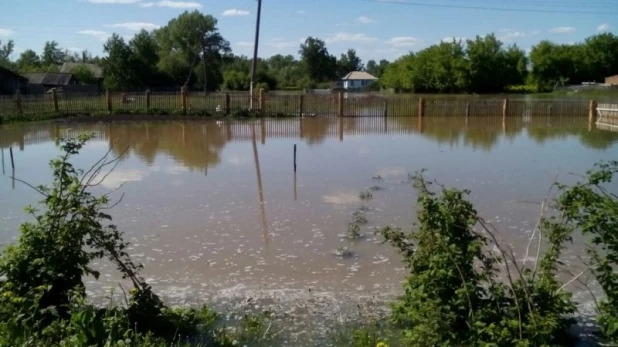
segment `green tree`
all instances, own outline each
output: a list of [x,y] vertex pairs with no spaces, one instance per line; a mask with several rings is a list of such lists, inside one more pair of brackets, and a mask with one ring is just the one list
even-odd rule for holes
[[307,76],[311,81],[318,82],[325,82],[330,81],[336,78],[337,71],[337,62],[335,57],[329,54],[324,41],[309,36],[300,47],[299,53],[301,57],[301,65]]
[[135,72],[136,78],[141,86],[146,87],[153,87],[151,86],[166,84],[170,82],[169,78],[160,73],[157,65],[159,61],[159,48],[154,34],[145,30],[141,30],[128,42],[131,52],[139,67]]
[[502,48],[502,42],[499,41],[494,34],[490,34],[483,37],[478,36],[473,40],[467,40],[466,53],[468,64],[469,89],[478,92],[492,92],[502,90],[508,82],[506,81],[505,64],[506,61],[504,52]]
[[587,80],[601,82],[606,77],[614,75],[618,73],[618,38],[616,35],[609,33],[604,33],[598,35],[592,36],[586,39],[584,43],[585,56],[585,60],[588,70]]
[[380,60],[379,64],[374,60],[370,60],[367,62],[366,71],[374,76],[378,78],[381,78],[390,62],[388,60],[382,59],[384,60]]
[[21,53],[20,56],[16,62],[17,68],[18,66],[19,71],[23,72],[27,72],[36,71],[41,68],[41,62],[40,58],[37,53],[30,49],[28,49]]
[[86,66],[82,64],[75,67],[71,71],[74,76],[79,83],[84,84],[95,84],[97,80],[95,76],[91,70]]
[[0,39],[0,66],[4,66],[6,67],[10,66],[10,62],[9,58],[12,53],[13,53],[14,47],[14,41],[10,40],[2,46],[2,42]]
[[357,55],[355,49],[348,49],[346,54],[342,54],[340,59],[337,62],[337,73],[339,78],[340,78],[351,72],[356,71],[364,71],[364,66],[361,59]]
[[139,62],[124,39],[117,34],[113,34],[104,45],[104,52],[108,55],[103,60],[103,67],[104,87],[112,89],[129,89],[139,87],[141,83],[138,76]]
[[[168,22],[168,24],[154,32],[158,43],[160,60],[158,66],[161,70],[171,76],[174,81],[179,84],[184,84],[188,81],[196,81],[210,89],[218,87],[217,82],[221,82],[222,78],[214,81],[208,80],[208,72],[220,73],[223,55],[230,51],[229,44],[220,34],[216,26],[218,21],[212,16],[203,14],[198,11],[185,12]],[[202,65],[201,74],[195,74],[196,67],[201,60]],[[207,73],[204,80],[204,71]],[[205,64],[206,70],[202,69]]]
[[42,64],[48,66],[52,65],[56,65],[56,66],[61,64],[65,61],[67,54],[59,48],[59,44],[55,41],[47,41],[44,46],[43,51],[41,58]]

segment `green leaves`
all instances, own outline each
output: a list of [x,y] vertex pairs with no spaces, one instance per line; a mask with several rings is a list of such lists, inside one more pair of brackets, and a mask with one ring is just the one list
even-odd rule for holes
[[[559,229],[550,238],[550,251],[543,261],[547,269],[542,280],[535,280],[532,272],[517,268],[520,277],[512,278],[510,274],[508,283],[504,285],[498,276],[498,265],[507,266],[507,271],[515,264],[494,255],[485,236],[475,232],[476,225],[486,226],[471,203],[466,200],[469,191],[445,188],[435,192],[430,189],[431,184],[418,174],[414,179],[414,186],[418,189],[417,212],[418,223],[410,234],[388,227],[379,231],[386,240],[398,250],[410,272],[404,286],[404,294],[394,303],[391,317],[403,330],[402,336],[409,346],[451,346],[455,345],[496,346],[507,346],[560,345],[559,341],[573,321],[565,317],[574,312],[574,306],[567,294],[557,293],[558,284],[552,275],[563,244],[570,236],[569,229]],[[495,246],[500,247],[490,228],[485,228]]]

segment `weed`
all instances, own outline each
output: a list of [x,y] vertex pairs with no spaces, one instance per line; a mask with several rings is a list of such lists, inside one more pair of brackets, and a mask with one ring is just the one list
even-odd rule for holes
[[353,223],[359,225],[364,225],[368,223],[368,221],[363,212],[359,211],[355,211],[353,214]]
[[359,195],[359,197],[360,199],[366,201],[364,200],[369,200],[373,198],[373,196],[371,192],[369,191],[362,191]]
[[351,240],[356,240],[361,238],[362,236],[360,232],[360,226],[357,224],[353,223],[349,223],[347,231],[347,238]]

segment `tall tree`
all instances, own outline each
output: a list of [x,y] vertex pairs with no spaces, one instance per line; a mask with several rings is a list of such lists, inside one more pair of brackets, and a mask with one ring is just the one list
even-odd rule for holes
[[41,63],[40,58],[37,53],[30,49],[28,49],[20,54],[20,56],[16,62],[17,67],[20,72],[31,72],[36,71],[41,68]]
[[364,71],[364,66],[361,59],[357,55],[356,51],[353,49],[348,49],[346,54],[342,54],[340,59],[337,62],[337,69],[338,77],[340,78],[351,72],[356,71]]
[[140,67],[137,59],[124,39],[117,34],[113,34],[104,45],[104,52],[108,55],[103,60],[103,64],[104,84],[106,88],[115,89],[129,89],[139,87],[141,83],[139,80],[137,73]]
[[10,40],[2,46],[2,42],[0,39],[0,66],[3,66],[8,67],[10,64],[9,56],[13,53],[14,47],[14,41]]
[[[198,11],[185,12],[176,18],[171,20],[168,24],[155,32],[159,48],[160,60],[158,66],[161,70],[167,73],[179,84],[184,84],[188,81],[198,80],[209,89],[215,89],[222,80],[220,69],[223,55],[230,52],[229,42],[221,36],[216,26],[218,21],[212,16],[203,14]],[[200,76],[195,76],[196,67],[201,61],[202,67]]]
[[588,80],[600,82],[604,80],[604,78],[613,75],[618,74],[618,38],[616,35],[609,33],[605,33],[593,36],[586,39],[584,43],[585,48],[585,59],[588,70]]
[[480,92],[486,92],[499,91],[505,86],[505,82],[503,74],[505,59],[504,52],[502,48],[502,42],[496,38],[495,34],[490,34],[483,37],[478,36],[473,40],[467,40],[466,50],[468,65],[469,89]]
[[64,51],[59,48],[59,44],[55,41],[46,41],[41,58],[43,65],[58,65],[62,64],[65,60],[67,55]]
[[330,81],[336,78],[336,70],[337,66],[335,57],[329,54],[324,41],[309,36],[300,47],[299,53],[301,57],[301,64],[309,79],[315,82],[321,82]]

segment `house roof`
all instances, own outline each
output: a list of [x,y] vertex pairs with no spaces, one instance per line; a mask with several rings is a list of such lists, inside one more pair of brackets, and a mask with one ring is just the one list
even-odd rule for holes
[[78,67],[79,66],[84,66],[88,68],[92,73],[95,78],[102,78],[103,72],[101,67],[97,65],[93,64],[85,63],[81,63],[65,62],[62,66],[60,70],[61,73],[72,73],[74,68]]
[[28,78],[30,84],[41,85],[58,85],[56,86],[65,85],[69,85],[73,76],[72,74],[68,73],[52,73],[49,72],[45,73],[28,73],[24,75]]
[[4,74],[2,75],[7,75],[12,77],[17,78],[21,80],[27,80],[27,78],[7,68],[0,66],[0,73]]
[[353,71],[355,72],[351,72],[341,79],[344,80],[370,80],[374,81],[379,79],[376,77],[366,72],[362,71]]

